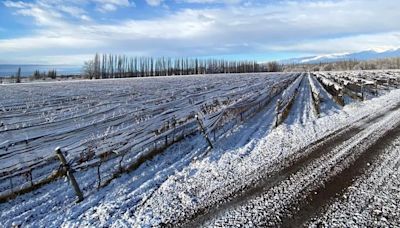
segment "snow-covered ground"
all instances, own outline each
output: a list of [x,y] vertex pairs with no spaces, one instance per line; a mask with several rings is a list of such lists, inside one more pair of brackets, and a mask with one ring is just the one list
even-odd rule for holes
[[54,148],[60,146],[74,155],[90,146],[96,148],[96,153],[114,149],[118,150],[129,140],[133,138],[137,141],[147,137],[152,137],[151,133],[173,117],[178,121],[188,116],[190,112],[199,111],[201,105],[211,103],[216,99],[221,102],[226,101],[226,104],[253,96],[274,83],[294,75],[270,75],[250,74],[243,77],[232,77],[228,75],[213,75],[193,77],[169,77],[153,79],[142,79],[87,81],[82,81],[12,85],[2,85],[0,92],[0,112],[1,116],[0,131],[0,149],[1,157],[0,172],[11,170],[16,168],[30,165],[38,161],[54,156]]
[[[182,120],[193,111],[197,112],[217,99],[223,105],[211,106],[209,113],[204,116],[204,123],[226,107],[256,100],[279,83],[291,79],[288,89],[273,96],[251,118],[226,125],[222,134],[213,139],[213,148],[209,148],[203,136],[199,133],[193,134],[169,147],[161,153],[141,164],[138,168],[115,179],[107,186],[97,189],[96,168],[91,168],[74,173],[86,197],[83,202],[75,203],[75,196],[67,180],[58,179],[38,189],[1,204],[0,220],[6,227],[14,225],[33,226],[70,227],[93,226],[100,227],[184,225],[229,225],[253,221],[257,224],[279,225],[288,215],[293,214],[292,207],[301,206],[302,197],[319,188],[340,170],[332,173],[331,168],[338,164],[347,164],[369,147],[365,140],[376,141],[388,130],[396,127],[400,116],[398,109],[400,93],[397,82],[379,84],[379,94],[368,94],[369,100],[360,102],[350,99],[352,103],[343,107],[337,104],[325,86],[314,77],[306,74],[294,80],[300,74],[255,74],[251,75],[228,75],[147,79],[136,79],[9,85],[2,87],[0,92],[6,97],[0,103],[3,126],[0,130],[0,151],[1,169],[9,171],[18,163],[21,167],[52,155],[54,147],[61,145],[70,151],[69,160],[90,144],[100,151],[112,148],[118,151],[121,141],[126,148],[139,137],[155,137],[149,133],[158,128],[172,116]],[[354,210],[360,210],[357,223],[369,218],[359,206],[370,199],[354,200],[336,200],[322,216],[313,219],[314,223],[345,224]],[[355,191],[352,186],[344,195],[348,199],[356,199],[367,191],[379,191],[378,187],[370,188],[374,175],[384,180],[389,175],[397,176],[396,154],[389,151],[382,154],[380,159],[394,165],[378,166],[353,184],[367,190]],[[307,159],[313,154],[312,145],[348,129],[355,131],[345,141],[319,157]],[[381,187],[392,191],[374,200],[374,207],[368,204],[372,212],[386,213],[386,208],[376,209],[384,199],[392,202],[388,213],[399,215],[396,206],[396,178],[389,185],[383,181]],[[286,120],[275,129],[277,102],[285,101],[282,96],[291,97],[295,96]],[[321,101],[319,116],[315,110],[311,91],[317,90]],[[377,77],[370,73],[351,76],[373,81]],[[307,162],[295,169],[297,161],[305,158]],[[362,145],[358,153],[350,154],[356,145]],[[8,179],[3,179],[0,186],[8,186]],[[400,225],[390,218],[386,224]],[[111,164],[102,169],[111,169],[116,164]],[[286,172],[287,176],[275,177],[282,172]],[[335,83],[345,88],[345,84],[340,81]],[[392,147],[396,147],[396,141],[391,142]],[[340,206],[353,203],[347,208]],[[264,219],[272,214],[272,219]]]
[[309,226],[317,227],[322,225],[331,227],[334,226],[352,226],[375,227],[398,227],[400,222],[400,155],[400,137],[398,136],[386,146],[383,152],[374,163],[368,163],[367,166],[369,166],[365,173],[357,180],[338,198],[328,207],[326,212],[319,218],[315,218],[310,222]]
[[[89,152],[93,152],[93,158],[99,157],[103,154],[111,152],[115,154],[128,154],[124,157],[123,164],[128,164],[138,156],[144,153],[152,147],[160,147],[160,143],[164,142],[163,134],[167,134],[173,129],[178,131],[180,126],[184,127],[183,131],[188,132],[195,127],[194,114],[201,112],[205,114],[216,114],[225,108],[267,93],[272,85],[296,77],[297,74],[247,74],[242,77],[227,75],[212,75],[193,77],[163,77],[151,79],[145,78],[113,80],[64,82],[10,85],[2,85],[0,92],[3,98],[0,102],[1,121],[0,126],[0,176],[2,180],[16,172],[22,173],[31,170],[34,181],[39,181],[49,176],[57,167],[59,162],[55,160],[54,148],[59,147],[68,153],[67,159],[75,161],[73,165],[85,166],[86,158]],[[0,185],[0,193],[11,190],[8,183],[3,181]],[[16,177],[13,183],[15,188],[25,184],[24,179]]]
[[[158,195],[154,195],[141,210],[137,212],[137,223],[142,223],[147,225],[165,223],[179,223],[182,218],[191,218],[192,214],[196,214],[204,208],[210,208],[222,202],[234,194],[249,186],[255,185],[260,180],[280,169],[292,159],[300,156],[301,149],[322,138],[342,128],[347,128],[352,125],[358,123],[361,119],[384,113],[391,107],[398,105],[398,99],[400,95],[400,91],[396,90],[386,96],[361,104],[348,105],[338,115],[327,116],[305,124],[283,125],[279,127],[255,142],[255,147],[251,149],[251,153],[243,153],[244,148],[240,147],[232,150],[224,151],[218,160],[206,159],[194,163],[177,175],[168,179],[158,191]],[[274,199],[274,193],[271,193],[271,205],[278,205],[285,199]],[[264,207],[259,209],[268,214],[274,209]],[[287,196],[291,195],[298,186],[288,190]],[[238,222],[247,222],[254,219],[250,216],[249,220],[235,221]],[[233,215],[233,219],[241,217]],[[396,118],[400,118],[398,112]],[[285,184],[281,187],[285,190]]]

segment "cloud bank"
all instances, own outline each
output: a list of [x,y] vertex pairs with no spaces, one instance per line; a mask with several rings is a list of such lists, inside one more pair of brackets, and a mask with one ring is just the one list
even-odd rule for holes
[[[7,56],[7,60],[0,58],[0,62],[12,61],[17,62],[33,62],[42,59],[51,63],[81,63],[85,57],[97,52],[120,53],[131,55],[176,56],[206,56],[256,54],[265,53],[266,58],[272,58],[280,53],[296,53],[306,55],[352,52],[370,49],[386,49],[400,47],[400,13],[400,5],[397,0],[380,0],[372,1],[364,0],[314,1],[266,1],[222,0],[177,0],[173,1],[147,0],[143,2],[123,0],[78,0],[64,1],[58,0],[12,1],[8,0],[3,2],[3,6],[15,17],[22,17],[30,20],[30,28],[25,34],[12,37],[0,38],[0,52]],[[0,24],[3,29],[10,30],[7,26]],[[51,56],[57,56],[53,61]],[[142,16],[136,15],[142,12]]]

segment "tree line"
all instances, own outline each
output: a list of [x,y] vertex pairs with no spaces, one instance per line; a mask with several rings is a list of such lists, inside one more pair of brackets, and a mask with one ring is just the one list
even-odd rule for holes
[[154,57],[129,57],[125,55],[99,54],[95,54],[94,58],[84,63],[83,72],[84,76],[91,79],[114,78],[137,77],[165,76],[178,75],[210,74],[231,73],[247,73],[280,71],[281,67],[278,63],[274,62],[266,64],[261,64],[255,61],[243,61],[216,59],[188,58]]
[[55,70],[50,70],[46,73],[47,72],[40,72],[39,70],[35,70],[32,76],[32,78],[36,80],[43,79],[47,78],[47,77],[51,79],[56,79],[57,75],[57,71]]
[[[28,79],[31,81],[34,80],[43,80],[47,78],[54,79],[58,78],[57,77],[57,71],[53,69],[46,72],[45,71],[41,72],[39,70],[35,70],[33,74],[29,76],[23,77]],[[10,78],[10,82],[17,83],[21,83],[22,81],[23,75],[22,77],[21,71],[21,67],[18,67],[16,74],[11,75]],[[0,77],[0,84],[3,82],[4,78]]]

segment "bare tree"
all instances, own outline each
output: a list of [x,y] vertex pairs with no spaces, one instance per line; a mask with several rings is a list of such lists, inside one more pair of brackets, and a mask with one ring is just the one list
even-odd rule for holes
[[281,66],[275,61],[271,62],[270,61],[267,65],[269,66],[267,67],[269,72],[277,72],[281,71]]
[[83,68],[83,74],[86,78],[91,79],[95,78],[95,65],[93,60],[88,60],[90,61],[85,61]]

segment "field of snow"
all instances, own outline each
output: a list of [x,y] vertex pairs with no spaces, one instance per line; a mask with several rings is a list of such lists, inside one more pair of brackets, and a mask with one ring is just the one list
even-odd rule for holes
[[[396,206],[399,188],[395,178],[388,184],[383,180],[398,175],[398,155],[389,148],[397,148],[398,133],[397,129],[400,119],[400,73],[392,71],[360,72],[289,73],[213,75],[182,77],[149,78],[8,85],[0,85],[0,194],[2,198],[0,219],[6,227],[14,225],[33,226],[98,226],[102,227],[183,225],[222,226],[235,224],[274,225],[324,225],[346,224],[352,213],[358,212],[356,224],[372,225],[367,222],[371,213],[379,213],[374,221],[384,225],[399,225],[394,218],[400,213]],[[56,176],[61,171],[53,150],[59,146],[65,151],[86,199],[78,204],[68,180]],[[340,182],[341,174],[361,160],[376,165],[366,166],[360,163],[352,178],[337,190],[323,188]],[[389,133],[393,133],[393,139],[387,140],[387,148],[375,148],[377,142]],[[391,193],[382,193],[381,198],[359,198],[363,194],[371,194],[386,188]],[[379,186],[371,187],[375,177],[383,181]],[[199,129],[196,115],[205,129],[203,134]],[[212,141],[212,149],[206,142],[204,134]],[[375,157],[365,155],[373,152],[380,155]],[[334,198],[343,191],[344,198]],[[382,208],[382,202],[387,203],[389,209]],[[370,212],[364,212],[363,205],[367,205]],[[375,159],[380,160],[385,166],[375,163]]]

